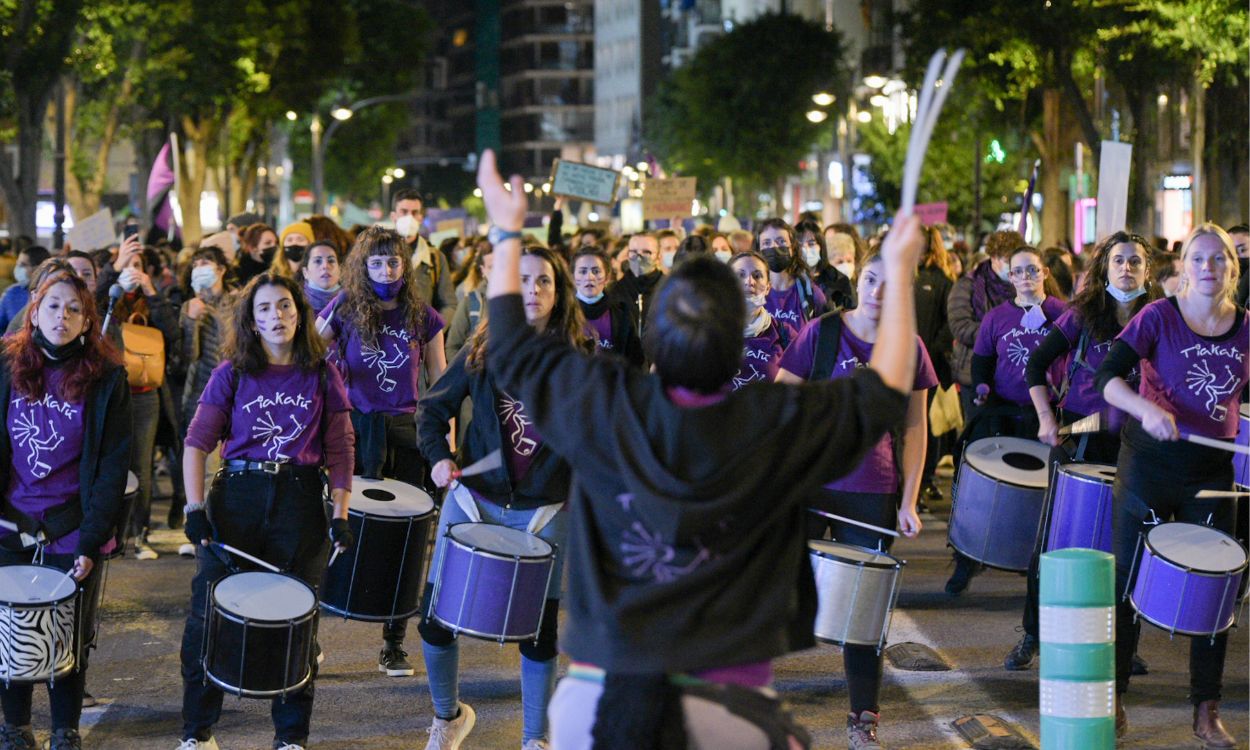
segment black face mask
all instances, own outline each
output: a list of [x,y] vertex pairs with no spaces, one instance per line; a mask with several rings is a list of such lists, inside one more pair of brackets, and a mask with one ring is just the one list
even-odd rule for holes
[[300,263],[304,258],[306,247],[299,245],[294,245],[290,246],[284,246],[283,251],[284,255],[288,261],[295,263]]
[[765,259],[770,271],[774,273],[780,273],[785,271],[790,268],[793,257],[788,248],[769,247],[762,250],[762,254]]
[[46,339],[41,330],[36,327],[33,334],[33,340],[43,351],[50,361],[50,365],[55,366],[66,362],[81,353],[85,346],[85,336],[81,335],[62,345],[54,345]]
[[267,265],[271,263],[276,251],[276,246],[263,249],[262,252],[263,263]]

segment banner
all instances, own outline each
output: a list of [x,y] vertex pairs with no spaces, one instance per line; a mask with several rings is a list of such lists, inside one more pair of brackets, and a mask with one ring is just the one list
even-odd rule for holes
[[1132,152],[1132,145],[1113,141],[1103,141],[1101,145],[1096,212],[1096,242],[1115,232],[1125,229],[1127,218],[1127,204]]
[[613,170],[596,167],[586,164],[558,159],[554,161],[551,179],[551,195],[563,196],[604,205],[611,205],[615,203],[620,174]]
[[946,223],[948,215],[948,202],[935,202],[929,203],[916,204],[913,209],[915,215],[919,217],[924,225],[931,226],[935,224]]
[[116,242],[116,233],[114,229],[111,211],[106,207],[96,213],[76,223],[68,232],[67,241],[72,249],[86,252],[106,248]]
[[665,179],[647,179],[642,198],[644,219],[650,219],[684,217],[689,216],[696,193],[697,178],[693,177],[676,177]]

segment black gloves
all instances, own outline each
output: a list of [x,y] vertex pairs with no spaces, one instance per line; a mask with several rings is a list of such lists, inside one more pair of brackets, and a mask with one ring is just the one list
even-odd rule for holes
[[346,551],[350,549],[353,545],[355,541],[348,519],[335,518],[330,521],[330,526],[329,533],[332,543],[339,545]]
[[212,529],[205,510],[201,509],[187,513],[184,524],[184,532],[189,541],[193,544],[199,545],[203,539],[212,539]]

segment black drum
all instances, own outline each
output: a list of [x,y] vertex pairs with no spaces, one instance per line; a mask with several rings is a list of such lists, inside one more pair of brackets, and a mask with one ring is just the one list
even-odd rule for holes
[[242,697],[270,698],[303,688],[312,679],[311,657],[315,639],[316,595],[311,587],[295,577],[272,572],[243,572],[227,576],[216,582],[210,592],[204,664],[208,679],[225,692]]
[[351,619],[366,621],[385,621],[408,618],[417,613],[425,578],[423,569],[431,530],[435,516],[434,502],[427,493],[417,487],[392,479],[366,479],[358,476],[354,478],[349,520],[356,542],[352,549],[340,555],[326,572],[321,587],[321,605],[326,611]]

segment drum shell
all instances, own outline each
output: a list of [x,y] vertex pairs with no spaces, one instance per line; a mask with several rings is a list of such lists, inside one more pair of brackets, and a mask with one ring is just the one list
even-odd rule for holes
[[385,517],[352,510],[348,520],[356,542],[350,550],[341,554],[333,566],[327,569],[321,587],[321,605],[325,610],[350,619],[366,621],[386,621],[411,617],[419,612],[419,602],[424,583],[424,565],[429,536],[436,512],[430,511],[419,516]]
[[[1250,455],[1235,453],[1233,457],[1234,465],[1234,482],[1239,485],[1250,487]],[[1240,445],[1250,447],[1250,404],[1242,404],[1239,418],[1239,431],[1235,442]]]
[[[815,620],[814,634],[820,640],[840,645],[852,644],[879,647],[884,644],[888,633],[889,622],[901,573],[901,563],[883,566],[845,558],[837,558],[834,554],[808,549],[815,579],[818,598],[818,608]],[[868,553],[888,556],[872,550],[856,548]]]
[[[1190,570],[1164,557],[1152,546],[1147,532],[1143,537],[1129,601],[1142,619],[1170,632],[1194,636],[1212,636],[1232,627],[1241,581],[1247,571],[1245,562],[1238,569],[1221,573]],[[1207,530],[1227,538],[1230,543],[1237,544],[1232,538],[1211,528]]]
[[948,535],[949,544],[965,556],[994,568],[1020,572],[1027,571],[1037,538],[1044,503],[1045,489],[1019,486],[990,477],[965,460],[961,463]]
[[[79,587],[75,584],[67,594],[53,601],[33,602],[0,602],[0,681],[6,683],[32,683],[54,681],[70,674],[77,665],[76,639],[77,613],[80,597]],[[54,567],[25,565],[21,567],[36,567],[61,576],[68,575]]]
[[[207,678],[224,692],[241,697],[258,698],[276,697],[303,688],[312,678],[311,657],[315,636],[316,606],[311,607],[308,612],[290,620],[267,620],[251,619],[230,611],[221,605],[214,595],[217,586],[231,575],[218,581],[210,590],[205,667]],[[306,586],[304,582],[292,576],[285,576]]]
[[1069,472],[1061,466],[1055,476],[1048,531],[1044,551],[1071,548],[1088,548],[1108,552],[1112,552],[1113,486],[1111,482],[1106,482]]
[[441,558],[438,562],[430,617],[453,632],[502,642],[535,639],[539,633],[547,589],[554,564],[554,550],[544,557],[514,557],[464,545],[452,535],[453,525],[443,540]]

